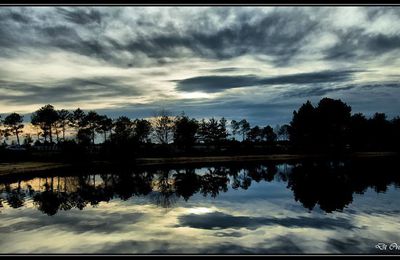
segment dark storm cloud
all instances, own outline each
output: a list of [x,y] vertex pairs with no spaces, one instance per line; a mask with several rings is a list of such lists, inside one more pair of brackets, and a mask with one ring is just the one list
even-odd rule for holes
[[[352,28],[348,30],[331,29],[319,19],[325,17],[328,10],[316,7],[312,12],[308,9],[295,8],[289,9],[277,8],[270,12],[264,13],[257,9],[219,8],[197,13],[182,26],[174,25],[171,20],[187,19],[183,12],[170,13],[175,17],[157,19],[139,10],[131,9],[131,17],[141,17],[140,21],[123,22],[118,20],[125,18],[119,8],[102,9],[79,7],[81,8],[58,8],[47,14],[38,14],[33,8],[33,12],[21,14],[23,9],[0,10],[0,26],[3,39],[0,43],[3,47],[18,48],[27,46],[42,49],[49,47],[58,48],[99,59],[117,65],[125,66],[130,63],[139,66],[144,65],[142,60],[124,60],[124,52],[144,54],[156,63],[167,57],[201,57],[211,59],[230,59],[244,54],[253,55],[269,55],[276,66],[288,66],[295,62],[297,55],[302,53],[309,44],[321,39],[311,37],[316,33],[323,31],[332,32],[338,36],[339,42],[334,46],[324,51],[326,60],[345,59],[353,59],[358,56],[362,57],[381,54],[391,50],[399,48],[399,35],[370,34],[365,28]],[[125,35],[120,39],[110,37],[107,33],[107,25],[117,21],[122,29],[144,28],[131,36]],[[210,17],[215,17],[221,20],[230,18],[229,26],[223,26],[211,21]],[[384,9],[379,12],[379,17],[384,16],[388,10]],[[39,21],[44,16],[45,23]],[[190,52],[181,52],[185,48]],[[378,15],[371,14],[371,19]]]
[[[138,60],[125,60],[121,52],[145,52],[150,57],[161,57],[166,54],[172,45],[176,45],[173,41],[173,37],[162,37],[156,38],[154,43],[147,43],[146,37],[139,37],[138,41],[131,39],[124,39],[129,43],[123,44],[105,35],[105,31],[99,24],[105,19],[104,23],[109,23],[113,20],[106,20],[108,14],[104,14],[94,9],[79,8],[67,9],[56,9],[58,14],[51,12],[39,15],[34,11],[24,16],[20,14],[20,10],[0,10],[0,32],[2,36],[0,40],[0,45],[4,49],[0,51],[0,55],[5,56],[9,56],[13,54],[17,56],[21,55],[21,50],[29,48],[34,48],[40,51],[59,49],[69,52],[75,53],[108,62],[114,65],[120,65],[125,66],[129,64],[141,65],[142,61]],[[161,51],[159,48],[165,48]]]
[[102,19],[102,13],[97,10],[93,9],[80,9],[76,8],[75,10],[71,9],[60,8],[56,10],[65,17],[65,19],[69,21],[77,24],[82,25],[93,23],[100,23]]
[[[112,21],[104,14],[95,10],[79,8],[73,9],[57,9],[58,13],[68,22],[76,23],[85,26],[80,28],[65,24],[55,26],[50,24],[43,25],[33,21],[25,26],[19,26],[18,30],[22,33],[19,40],[13,35],[16,25],[9,21],[10,17],[4,17],[8,28],[2,33],[6,38],[13,37],[13,41],[2,43],[8,46],[19,42],[22,46],[28,43],[41,48],[48,46],[56,47],[81,54],[102,59],[109,62],[127,64],[118,57],[122,51],[145,53],[149,58],[177,57],[186,56],[190,54],[182,54],[181,48],[189,49],[192,55],[215,59],[227,59],[241,55],[262,53],[276,57],[276,63],[282,64],[287,63],[290,59],[300,48],[302,41],[316,25],[316,21],[311,21],[307,13],[302,11],[294,12],[289,16],[278,11],[273,13],[267,14],[254,24],[246,22],[254,16],[260,16],[257,12],[248,12],[238,13],[233,26],[216,30],[212,25],[204,25],[204,29],[197,25],[188,25],[184,32],[181,28],[171,26],[165,34],[153,30],[159,27],[157,20],[148,19],[147,26],[153,29],[146,33],[139,33],[134,37],[124,39],[124,44],[101,34],[93,35],[90,40],[83,40],[77,31],[84,32],[88,29],[85,25],[95,22],[99,23],[104,18],[106,24]],[[223,16],[227,13],[235,13],[234,9],[219,9],[210,11],[210,15]],[[207,21],[207,15],[203,14],[196,17],[197,21]],[[135,62],[140,64],[140,60]]]
[[51,38],[54,40],[60,39],[61,40],[78,41],[82,40],[81,39],[75,29],[68,27],[64,25],[59,25],[57,26],[50,26],[42,29],[42,35],[45,37]]
[[[59,16],[53,13],[38,15],[35,12],[27,13],[23,16],[17,11],[8,10],[10,12],[0,10],[0,32],[2,36],[0,39],[0,47],[4,47],[0,51],[0,56],[14,56],[29,55],[26,50],[32,48],[38,51],[49,51],[57,49],[90,57],[109,62],[112,64],[126,64],[126,62],[120,59],[117,53],[107,45],[108,37],[101,35],[105,32],[98,26],[103,16],[96,10],[77,8],[71,9],[57,9]],[[16,24],[15,20],[19,21]]]
[[50,26],[42,29],[41,34],[44,39],[52,39],[50,44],[51,48],[59,48],[67,51],[76,53],[82,55],[87,56],[105,61],[109,61],[113,63],[120,63],[125,66],[126,62],[123,61],[114,55],[114,50],[107,47],[104,43],[107,42],[107,39],[91,39],[85,40],[78,34],[77,30],[71,27],[63,25],[59,25],[55,26]]
[[[381,88],[400,88],[400,82],[394,82],[396,83],[389,82],[387,83],[380,83],[362,84],[358,85],[360,88],[369,89],[377,89],[377,90]],[[352,87],[357,85],[349,85]]]
[[2,22],[2,23],[8,20],[13,22],[20,23],[27,23],[31,20],[25,16],[23,13],[19,11],[15,11],[11,9],[8,9],[4,8],[0,14],[0,22]]
[[386,82],[388,83],[367,83],[353,84],[349,84],[334,86],[309,86],[305,88],[288,90],[280,95],[284,98],[306,98],[313,97],[317,96],[322,97],[329,94],[334,94],[339,93],[343,91],[356,90],[377,90],[379,91],[383,89],[400,88],[400,83]]
[[[104,52],[100,48],[102,47],[96,47],[94,42],[85,42],[79,35],[75,29],[64,25],[58,25],[56,26],[50,26],[42,29],[41,34],[44,39],[52,39],[51,46],[63,49],[68,51],[72,51],[84,55],[93,56],[97,53]],[[91,43],[94,46],[90,46]]]
[[[317,27],[318,21],[311,19],[308,13],[300,9],[290,13],[290,15],[275,8],[275,11],[267,14],[260,14],[255,11],[243,12],[237,12],[235,19],[236,23],[232,26],[228,27],[212,32],[205,30],[201,32],[197,31],[190,35],[192,42],[194,52],[203,55],[208,52],[211,58],[226,59],[246,54],[263,54],[272,56],[276,65],[287,65],[303,45],[305,39],[312,30]],[[256,16],[261,18],[253,23],[248,22]],[[229,11],[235,12],[233,8]],[[217,13],[215,15],[222,15]]]
[[[190,25],[184,32],[181,28],[169,27],[169,33],[165,34],[156,33],[140,34],[134,38],[129,39],[123,44],[109,38],[105,38],[98,44],[102,47],[104,43],[110,44],[114,50],[145,53],[148,57],[156,59],[163,57],[180,57],[190,55],[213,59],[228,59],[246,54],[254,55],[262,54],[271,56],[276,66],[286,66],[292,63],[297,54],[301,54],[302,49],[309,44],[307,37],[311,36],[316,32],[323,30],[330,30],[319,23],[317,19],[311,19],[310,13],[302,10],[293,11],[289,13],[277,11],[262,15],[256,12],[248,12],[238,13],[232,26],[216,30],[208,25],[201,29]],[[326,59],[351,59],[359,56],[364,58],[370,55],[378,55],[399,48],[399,35],[388,36],[382,34],[372,35],[363,29],[352,29],[344,32],[333,30],[341,41],[326,51]],[[226,9],[210,13],[217,16],[224,16]],[[247,22],[252,16],[261,17],[257,22],[251,23]],[[182,47],[190,50],[192,54],[182,54]],[[196,18],[202,21],[208,18],[205,15]],[[152,25],[150,21],[152,28],[158,28],[156,20]],[[108,48],[104,48],[103,52],[110,52]],[[108,55],[98,55],[103,58]],[[231,8],[230,12],[234,12]]]
[[371,53],[381,54],[387,51],[390,51],[394,49],[399,49],[400,47],[399,42],[400,44],[400,36],[398,35],[391,36],[387,35],[379,34],[375,36],[370,38],[370,40],[366,42],[366,46]]
[[10,18],[19,23],[25,23],[23,24],[29,23],[29,19],[25,16],[15,12],[11,12],[10,14]]
[[193,91],[214,92],[220,92],[232,88],[252,86],[259,85],[261,80],[257,76],[251,75],[246,75],[242,76],[203,76],[185,79],[177,82],[177,89],[181,91],[187,91],[189,92]]
[[297,89],[291,90],[286,92],[282,94],[282,97],[287,98],[291,98],[295,97],[300,98],[304,98],[318,96],[322,96],[326,95],[330,93],[336,93],[342,91],[350,90],[353,89],[361,87],[357,85],[350,85],[348,86],[330,87],[326,87],[312,86],[305,89],[301,89],[301,90]]
[[325,59],[329,61],[342,60],[350,61],[354,61],[354,59],[367,59],[373,57],[380,57],[378,56],[391,51],[400,49],[400,35],[396,35],[374,34],[367,33],[364,29],[357,28],[355,29],[350,29],[344,32],[340,31],[336,32],[338,36],[339,42],[330,48],[324,51]]
[[286,75],[266,78],[261,78],[254,75],[222,76],[203,76],[185,79],[177,82],[177,89],[181,91],[194,91],[215,92],[219,92],[228,89],[240,87],[248,87],[260,85],[277,85],[290,84],[294,85],[303,84],[328,83],[333,82],[342,82],[351,80],[354,74],[360,71],[343,70],[345,71],[327,71]]
[[334,219],[326,218],[311,218],[307,217],[289,218],[277,218],[259,217],[235,216],[219,212],[212,212],[214,213],[200,214],[202,215],[194,214],[185,215],[179,217],[180,223],[178,226],[185,226],[202,229],[225,229],[229,228],[238,229],[242,228],[255,229],[261,226],[280,225],[286,227],[291,227],[328,229],[332,229],[336,230],[337,228],[350,229],[354,227],[348,220],[341,218]]
[[[97,77],[87,79],[73,78],[62,80],[52,83],[42,84],[22,83],[18,82],[0,81],[0,89],[1,89],[11,92],[10,94],[5,94],[0,97],[0,101],[11,102],[17,104],[30,104],[58,102],[77,102],[95,100],[104,97],[120,97],[126,95],[131,95],[131,96],[143,94],[143,92],[138,88],[129,84],[123,83],[124,77]],[[22,92],[17,95],[13,94],[12,91]]]
[[363,71],[357,70],[343,70],[339,71],[323,71],[319,72],[303,73],[288,75],[274,77],[270,78],[262,79],[260,84],[269,84],[273,85],[280,84],[308,84],[321,83],[340,82],[347,81],[352,79],[355,73]]
[[[294,12],[289,16],[278,11],[267,14],[260,14],[256,12],[249,12],[237,13],[235,19],[235,23],[231,26],[215,30],[214,26],[209,24],[203,25],[205,20],[209,18],[203,15],[194,18],[194,21],[198,21],[205,27],[201,28],[197,23],[190,24],[185,32],[178,28],[169,28],[170,33],[165,35],[153,34],[140,35],[137,40],[132,40],[128,43],[124,45],[118,44],[114,45],[115,48],[143,52],[154,58],[158,57],[185,56],[180,49],[184,48],[189,49],[192,53],[192,55],[211,59],[228,59],[246,54],[265,54],[274,57],[274,62],[278,65],[283,65],[289,63],[291,59],[300,49],[304,40],[310,31],[317,26],[317,22],[311,20],[308,14],[299,9],[298,12]],[[227,12],[235,13],[235,9],[218,9],[210,12],[210,16],[214,16],[225,17]],[[256,15],[261,17],[257,22],[253,23],[246,22],[255,17]],[[155,21],[152,27],[158,27]]]

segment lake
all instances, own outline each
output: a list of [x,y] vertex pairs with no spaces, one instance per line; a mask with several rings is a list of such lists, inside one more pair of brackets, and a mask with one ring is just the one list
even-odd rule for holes
[[399,216],[400,210],[400,178],[397,160],[361,159],[360,160],[314,161],[275,164],[270,162],[236,163],[213,165],[137,168],[119,166],[74,168],[41,173],[34,176],[0,178],[0,253],[73,253],[150,254],[400,254]]

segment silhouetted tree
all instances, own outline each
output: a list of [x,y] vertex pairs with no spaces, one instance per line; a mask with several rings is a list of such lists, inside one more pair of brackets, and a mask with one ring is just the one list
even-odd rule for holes
[[57,126],[57,127],[61,128],[62,136],[63,141],[65,141],[65,135],[68,124],[69,126],[71,114],[68,110],[62,109],[61,110],[57,110],[58,115]]
[[153,125],[154,131],[154,135],[157,141],[161,143],[162,144],[167,144],[171,142],[173,138],[173,127],[174,119],[170,116],[168,111],[164,110],[161,110],[156,116],[154,120],[154,127]]
[[32,117],[31,122],[32,127],[35,131],[36,139],[37,139],[35,143],[40,143],[41,138],[39,137],[44,136],[44,133],[40,130],[42,129],[39,123],[40,122],[35,122],[36,120],[37,119]]
[[285,125],[279,126],[275,132],[276,133],[279,140],[287,140],[289,135],[289,130],[290,126],[286,124]]
[[352,148],[357,150],[358,149],[364,149],[366,146],[368,138],[369,140],[368,133],[368,121],[365,116],[361,113],[357,113],[353,115],[352,115],[350,119],[349,127],[348,132],[348,137],[347,137]]
[[0,142],[2,139],[4,134],[4,130],[2,129],[3,121],[1,115],[0,116]]
[[192,146],[196,141],[196,134],[199,127],[199,123],[194,119],[190,119],[186,116],[184,115],[180,115],[182,116],[177,117],[175,121],[174,128],[174,143],[178,145],[179,147],[183,147],[185,149]]
[[84,145],[90,145],[92,142],[92,131],[88,128],[80,128],[77,133],[76,138],[79,144]]
[[133,125],[132,121],[128,118],[124,116],[120,116],[122,117],[117,118],[114,123],[114,133],[113,138],[119,143],[121,143],[127,140],[132,136],[133,132]]
[[231,121],[231,126],[233,139],[235,139],[236,134],[238,134],[240,129],[240,123],[238,121],[234,120]]
[[[40,140],[40,136],[41,134],[44,138],[46,143],[47,139],[48,135],[49,135],[48,131],[49,131],[47,127],[46,126],[45,122],[42,121],[41,118],[39,118],[37,114],[33,113],[31,116],[31,123],[35,128],[36,130],[38,142]],[[43,132],[39,132],[41,131],[39,129],[43,130]]]
[[239,123],[240,127],[239,131],[237,132],[242,135],[242,141],[244,141],[247,134],[250,130],[250,125],[246,119],[242,119]]
[[247,139],[253,142],[257,142],[261,140],[262,136],[262,131],[259,126],[254,126],[254,127],[250,129],[250,130],[247,134]]
[[84,124],[89,132],[90,132],[91,142],[93,145],[95,142],[95,133],[99,126],[99,122],[101,119],[101,117],[97,112],[93,111],[89,111],[84,118]]
[[311,143],[314,136],[315,129],[314,125],[316,124],[316,112],[313,106],[310,101],[308,101],[300,107],[298,111],[294,111],[292,120],[290,123],[290,131],[289,133],[291,142],[300,147],[305,147]]
[[50,138],[50,143],[53,143],[52,134],[53,129],[55,125],[58,120],[58,114],[56,110],[55,110],[53,106],[48,104],[42,107],[38,110],[33,113],[31,119],[31,123],[34,125],[38,125],[44,132],[45,138],[45,140],[48,134]]
[[274,131],[272,127],[268,125],[269,126],[264,127],[262,130],[262,135],[263,139],[266,139],[266,141],[271,142],[271,143],[276,141],[277,137],[277,136]]
[[134,135],[137,139],[138,141],[142,143],[147,141],[150,134],[152,130],[152,127],[150,122],[144,119],[135,119],[134,122]]
[[389,132],[390,123],[387,119],[387,118],[386,114],[382,113],[375,113],[372,118],[368,120],[368,128],[369,138],[368,138],[370,143],[373,147],[374,149],[378,149],[387,148],[384,146],[387,146],[390,141],[389,138],[390,137]]
[[103,134],[104,136],[104,142],[106,142],[107,138],[107,132],[111,132],[111,131],[113,127],[113,123],[112,119],[108,117],[105,115],[100,115],[97,122],[97,126],[96,131]]
[[393,141],[393,145],[396,151],[400,151],[400,117],[398,116],[394,118],[393,118],[391,122],[391,138]]
[[4,130],[2,129],[3,123],[3,121],[1,115],[0,116],[0,141],[1,141],[4,135]]
[[86,126],[86,121],[85,119],[86,115],[84,111],[83,111],[79,108],[77,108],[77,109],[73,111],[69,119],[70,119],[69,125],[74,128],[77,134],[78,134],[79,130],[85,128]]
[[229,135],[228,131],[227,130],[227,120],[223,117],[219,120],[218,125],[218,130],[217,139],[217,143],[221,143],[225,141]]
[[205,143],[209,143],[210,142],[209,140],[207,128],[207,123],[205,119],[201,119],[200,123],[199,121],[199,125],[198,134],[197,132],[198,138],[197,136],[198,141]]
[[342,147],[346,144],[345,139],[346,134],[351,115],[351,107],[346,104],[340,100],[336,100],[328,98],[324,98],[320,100],[320,101],[316,109],[317,115],[317,123],[315,127],[317,131],[317,137],[315,141],[327,147]]
[[298,147],[305,148],[312,148],[335,149],[344,147],[351,115],[351,107],[340,100],[336,100],[328,98],[323,98],[315,109],[309,100],[298,109],[298,112],[294,111],[292,120],[290,124],[290,141]]
[[226,127],[226,119],[222,117],[219,121],[214,118],[212,118],[207,121],[206,122],[203,118],[199,125],[199,129],[198,133],[199,135],[199,139],[206,143],[220,144],[221,142],[225,141],[228,135],[228,133]]
[[22,131],[21,129],[25,126],[22,124],[23,120],[23,116],[22,116],[17,113],[12,113],[4,118],[3,124],[4,124],[6,133],[7,132],[10,132],[16,136],[18,145],[20,145],[19,134],[23,132]]

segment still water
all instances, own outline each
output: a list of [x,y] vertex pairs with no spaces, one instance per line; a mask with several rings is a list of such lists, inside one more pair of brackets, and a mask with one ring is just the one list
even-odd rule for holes
[[[286,164],[258,163],[202,166],[202,167],[181,166],[170,168],[130,169],[117,167],[94,169],[72,169],[17,179],[0,179],[0,253],[63,253],[176,254],[312,254],[316,253],[351,254],[398,254],[400,250],[399,214],[400,210],[400,176],[396,161],[368,160],[352,161],[307,162]],[[387,244],[386,250],[379,250],[377,243]]]

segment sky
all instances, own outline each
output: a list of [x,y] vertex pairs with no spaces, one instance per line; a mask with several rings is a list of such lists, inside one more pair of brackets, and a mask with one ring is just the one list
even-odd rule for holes
[[29,114],[46,104],[52,104],[56,108],[94,110],[114,118],[123,115],[133,118],[152,117],[161,109],[166,109],[176,116],[183,111],[189,116],[197,118],[224,117],[230,120],[246,118],[251,124],[266,125],[290,123],[293,111],[308,100],[316,104],[322,97],[339,98],[352,107],[353,113],[360,112],[370,116],[375,112],[385,112],[389,118],[400,114],[399,66],[400,62],[400,7],[347,7],[223,6],[217,7],[195,6],[121,7],[105,6],[101,7],[1,7],[0,12],[0,114],[15,112],[25,114],[25,120],[29,120]]

